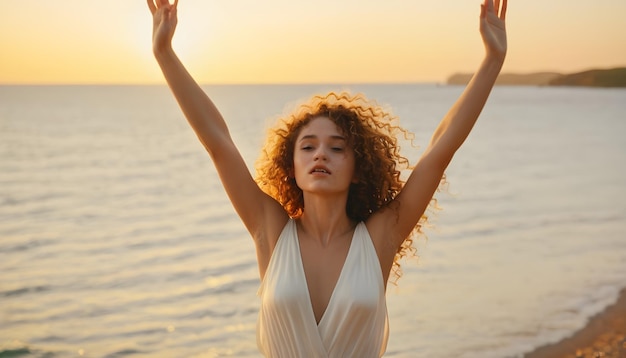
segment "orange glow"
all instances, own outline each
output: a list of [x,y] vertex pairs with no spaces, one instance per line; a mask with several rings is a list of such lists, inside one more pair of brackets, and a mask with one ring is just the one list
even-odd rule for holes
[[[456,0],[425,3],[372,0],[357,3],[322,0],[310,3],[276,0],[265,3],[249,0],[233,2],[209,2],[201,0],[179,0],[179,27],[174,40],[174,47],[197,80],[203,83],[366,82],[443,82],[451,73],[472,71],[478,64],[482,55],[478,26],[479,1]],[[36,0],[6,2],[0,15],[0,83],[162,83],[163,79],[151,53],[151,17],[144,1],[113,0],[106,2],[64,1],[62,5]],[[510,1],[508,23],[510,49],[504,72],[556,71],[571,72],[596,67],[626,66],[626,26],[620,17],[626,10],[624,0],[606,0],[601,3],[578,3],[564,0],[549,2]]]

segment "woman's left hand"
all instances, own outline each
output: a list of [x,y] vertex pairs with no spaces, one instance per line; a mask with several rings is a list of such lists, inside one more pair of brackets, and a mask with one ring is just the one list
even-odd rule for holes
[[483,4],[481,4],[480,25],[480,31],[486,51],[487,56],[492,56],[503,61],[506,55],[507,49],[507,38],[506,34],[505,21],[507,6],[507,0],[485,0]]

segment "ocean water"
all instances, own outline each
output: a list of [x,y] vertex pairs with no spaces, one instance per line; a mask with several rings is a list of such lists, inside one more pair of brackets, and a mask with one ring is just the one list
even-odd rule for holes
[[[259,282],[253,244],[228,201],[212,165],[165,86],[0,86],[0,356],[37,357],[258,357],[255,338]],[[387,292],[391,334],[386,357],[518,357],[538,346],[561,339],[583,326],[588,318],[613,302],[626,280],[626,89],[605,89],[534,87],[496,87],[475,129],[448,168],[449,190],[437,195],[442,210],[436,214],[434,226],[417,243],[420,258],[403,261],[404,274],[396,286],[390,284]],[[342,89],[361,92],[392,108],[403,125],[416,133],[415,143],[424,147],[437,123],[462,91],[462,86],[400,85],[205,86],[229,123],[231,132],[247,163],[252,168],[267,128],[289,105],[314,93]],[[422,152],[407,145],[403,152],[414,161]]]

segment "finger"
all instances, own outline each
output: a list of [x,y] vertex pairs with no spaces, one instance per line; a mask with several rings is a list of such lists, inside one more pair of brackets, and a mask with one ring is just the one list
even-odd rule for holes
[[486,9],[487,13],[493,13],[494,11],[494,7],[493,0],[487,0],[485,1]]
[[503,0],[502,7],[500,11],[500,19],[505,20],[506,16],[507,4],[507,0]]
[[486,15],[486,11],[485,4],[481,4],[481,8],[480,17],[481,19],[485,18]]
[[499,12],[500,6],[500,0],[496,0],[495,2],[495,6],[494,9],[496,16]]
[[147,0],[147,3],[150,10],[153,15],[156,11],[156,6],[154,2],[154,0]]

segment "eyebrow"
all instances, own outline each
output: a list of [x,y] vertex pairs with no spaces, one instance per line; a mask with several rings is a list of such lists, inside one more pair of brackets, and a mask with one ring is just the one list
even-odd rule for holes
[[[309,139],[318,139],[318,136],[313,134],[309,134],[311,135],[305,135],[298,141],[301,141]],[[338,135],[333,135],[329,138],[336,140],[341,140],[346,141],[346,139],[344,136]]]

